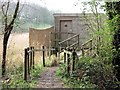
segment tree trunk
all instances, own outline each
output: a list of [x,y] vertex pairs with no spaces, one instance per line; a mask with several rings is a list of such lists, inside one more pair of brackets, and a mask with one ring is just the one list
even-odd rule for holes
[[[4,39],[3,39],[3,60],[2,60],[2,76],[4,77],[5,76],[5,72],[6,72],[6,54],[7,54],[7,44],[8,44],[8,40],[10,35],[10,32],[9,33],[6,33],[4,34]],[[10,30],[11,31],[11,30]]]
[[4,35],[3,46],[3,54],[2,67],[2,76],[4,77],[5,76],[6,68],[6,57],[7,45],[6,40]]
[[[13,28],[14,22],[17,16],[18,11],[19,7],[19,0],[17,2],[17,3],[13,16],[13,18],[9,24],[7,24],[7,20],[5,20],[5,27],[4,32],[5,30],[3,41],[3,52],[2,65],[2,77],[5,77],[6,71],[6,60],[7,48],[8,40],[10,35]],[[5,15],[4,11],[3,11],[3,15],[7,18],[5,19],[9,18],[7,16],[9,6],[9,2],[7,6],[6,14]],[[2,8],[2,10],[5,10],[3,8]],[[1,6],[3,7],[5,5]]]

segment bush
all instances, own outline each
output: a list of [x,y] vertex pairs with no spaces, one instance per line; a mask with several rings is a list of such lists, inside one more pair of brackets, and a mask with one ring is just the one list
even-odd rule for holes
[[[82,77],[77,77],[82,81],[91,81],[89,82],[96,85],[100,88],[113,88],[117,87],[117,84],[115,84],[115,76],[113,72],[113,68],[112,64],[110,64],[106,62],[105,63],[101,60],[98,58],[100,57],[96,58],[88,57],[84,57],[80,59],[77,64],[77,69],[79,72],[81,69],[84,73],[82,76]],[[81,76],[81,75],[80,71],[79,73],[76,73],[80,75],[78,76]]]

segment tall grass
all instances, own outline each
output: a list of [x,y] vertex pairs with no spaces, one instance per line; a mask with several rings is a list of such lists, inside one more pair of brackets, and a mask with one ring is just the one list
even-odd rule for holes
[[[7,71],[5,72],[10,73],[11,71],[15,71],[18,69],[16,68],[23,67],[24,59],[24,49],[29,46],[29,34],[27,33],[18,34],[14,33],[15,34],[11,34],[8,44],[7,54],[7,58],[6,65]],[[39,52],[35,52],[35,64],[43,64],[42,55],[42,51],[37,51]],[[54,55],[53,56],[49,58],[48,56],[45,56],[46,65],[51,66],[51,64],[55,62],[57,59]],[[0,41],[0,51],[1,49],[0,54],[0,58],[2,62],[2,38]],[[2,35],[1,37],[3,37]]]
[[[6,62],[7,72],[11,70],[11,69],[14,70],[23,64],[24,52],[24,48],[28,46],[29,44],[28,45],[29,37],[28,39],[29,35],[28,37],[29,34],[27,33],[23,33],[25,34],[11,34],[10,39],[9,37],[7,52],[7,57]],[[0,41],[0,56],[1,58],[0,58],[2,62],[2,50],[3,50],[2,45],[2,39]],[[1,36],[2,37],[3,39],[3,36]]]

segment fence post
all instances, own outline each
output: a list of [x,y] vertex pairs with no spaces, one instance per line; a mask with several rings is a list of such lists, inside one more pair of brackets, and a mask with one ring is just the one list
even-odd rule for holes
[[79,45],[79,34],[78,36],[78,47]]
[[[33,50],[33,59],[32,57],[33,63],[32,61],[33,65],[33,70],[34,68],[34,62],[35,52]],[[34,47],[31,48],[34,50]]]
[[66,52],[64,52],[64,63],[66,63]]
[[91,41],[90,48],[91,46],[90,52],[91,54],[89,55],[92,55],[92,48],[93,50],[92,43],[93,41],[91,39]]
[[69,77],[70,74],[70,54],[67,54],[67,73]]
[[75,61],[76,53],[74,48],[72,55],[73,57],[73,62],[72,73],[75,69]]
[[84,49],[83,45],[81,49],[82,51],[82,56],[84,56],[85,52],[84,53]]
[[[27,62],[28,66],[28,73],[30,76],[30,62],[29,58],[30,60],[29,55],[30,53],[27,54],[28,64]],[[28,46],[27,51],[29,51],[29,47]]]
[[25,49],[24,54],[24,80],[27,81],[27,56],[28,52],[27,54],[27,49]]
[[59,45],[58,52],[58,60],[60,60],[60,50],[61,44],[57,44]]
[[58,48],[55,48],[55,56],[57,57]]
[[[30,54],[30,70],[32,66],[32,62],[33,56],[32,58],[33,54],[32,56],[33,52],[34,51],[31,51]],[[30,50],[32,50],[32,46],[31,48],[30,46]]]
[[45,67],[45,50],[44,46],[42,47],[43,51],[43,67]]

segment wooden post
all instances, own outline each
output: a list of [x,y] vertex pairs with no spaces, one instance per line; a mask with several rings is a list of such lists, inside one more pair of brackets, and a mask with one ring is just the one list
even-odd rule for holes
[[83,45],[81,51],[82,49],[82,55],[83,57],[85,53],[84,52],[84,48]]
[[60,48],[61,44],[57,44],[59,45],[58,48],[59,49],[58,52],[58,60],[60,60]]
[[67,73],[69,77],[70,74],[70,54],[67,54]]
[[43,51],[43,67],[45,67],[45,51],[44,46],[42,47]]
[[64,52],[64,63],[66,63],[66,52]]
[[[34,51],[30,52],[30,70],[32,67],[32,63],[33,59],[32,61],[33,57],[33,54],[32,56],[33,52]],[[32,50],[32,47],[30,47],[30,50]]]
[[67,48],[69,45],[69,40],[67,40]]
[[49,59],[50,61],[51,52],[50,48],[51,50],[51,41],[52,37],[51,39],[52,32],[49,32]]
[[27,49],[25,49],[24,54],[24,80],[27,81]]
[[55,56],[57,57],[58,48],[55,48]]
[[[33,70],[34,68],[34,62],[35,52],[33,50],[33,59],[32,57],[33,63],[32,61],[33,65]],[[31,48],[34,50],[34,47]]]
[[90,55],[92,55],[92,48],[93,50],[92,43],[92,39],[91,42],[90,47],[91,47],[90,51]]
[[72,54],[73,56],[73,62],[72,69],[72,73],[75,69],[75,59],[76,55],[75,48]]
[[79,45],[79,34],[78,36],[78,47]]
[[[29,53],[27,52],[28,53],[27,56],[28,64],[27,62],[28,66],[28,73],[30,76],[30,62],[29,57]],[[27,51],[29,51],[29,47],[28,46]]]

